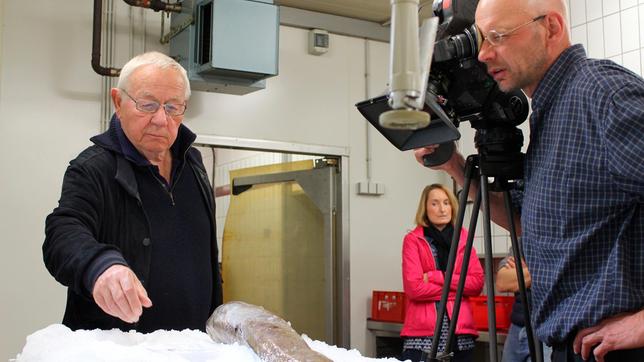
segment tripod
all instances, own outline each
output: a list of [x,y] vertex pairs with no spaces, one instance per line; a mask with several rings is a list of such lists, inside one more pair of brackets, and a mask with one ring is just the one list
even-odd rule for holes
[[[516,271],[518,280],[521,301],[524,307],[524,315],[531,360],[537,362],[543,362],[542,348],[540,343],[535,340],[530,319],[529,307],[522,265],[522,252],[518,242],[513,220],[513,210],[510,198],[508,179],[498,176],[496,171],[492,171],[492,166],[488,171],[487,160],[482,161],[482,155],[469,155],[466,161],[464,183],[459,199],[459,208],[454,229],[442,291],[441,300],[437,308],[437,319],[432,342],[432,346],[429,356],[423,355],[422,360],[431,362],[452,360],[451,346],[455,333],[465,282],[467,270],[472,249],[474,233],[478,217],[478,211],[482,205],[484,236],[485,262],[485,281],[487,288],[487,301],[489,336],[489,361],[497,361],[497,346],[492,252],[489,197],[488,191],[489,187],[488,177],[495,177],[494,185],[503,192],[505,210],[508,215],[513,254],[517,265]],[[479,176],[479,192],[477,192],[470,221],[468,236],[463,258],[461,274],[456,292],[452,316],[444,352],[437,356],[442,321],[445,315],[452,277],[456,260],[459,238],[462,227],[471,180]]]

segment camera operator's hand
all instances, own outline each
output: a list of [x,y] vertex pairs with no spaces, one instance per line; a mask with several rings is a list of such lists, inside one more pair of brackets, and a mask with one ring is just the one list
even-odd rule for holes
[[639,311],[619,314],[605,319],[595,326],[583,329],[577,333],[573,343],[573,348],[576,354],[581,354],[582,359],[587,360],[591,353],[594,355],[596,361],[603,362],[606,354],[611,351],[639,348],[644,347],[644,310]]
[[[439,146],[438,144],[434,145],[430,145],[425,147],[414,149],[414,155],[416,159],[420,164],[424,166],[424,162],[423,158],[425,155],[429,155],[433,153]],[[435,169],[439,169],[444,165],[439,165],[439,166],[432,168]]]
[[[463,157],[456,149],[447,161],[439,165],[431,167],[429,168],[436,170],[441,170],[446,172],[452,177],[456,179],[462,178],[465,162]],[[414,151],[414,155],[416,159],[421,165],[425,166],[424,156],[430,155],[437,151],[440,145],[430,145],[425,147],[416,149]]]

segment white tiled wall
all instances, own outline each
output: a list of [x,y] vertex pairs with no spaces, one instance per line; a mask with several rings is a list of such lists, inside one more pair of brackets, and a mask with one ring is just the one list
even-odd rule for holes
[[[503,228],[491,222],[491,233],[492,251],[494,256],[505,256],[511,246],[511,242],[509,232]],[[477,255],[482,256],[484,255],[484,226],[481,212],[479,213],[476,227],[473,245],[477,252]],[[472,208],[471,202],[467,207],[463,225],[463,227],[469,229],[469,225]]]
[[571,35],[573,43],[580,43],[584,45],[589,56],[593,58],[605,58],[610,59],[640,75],[644,75],[644,0],[569,0]]

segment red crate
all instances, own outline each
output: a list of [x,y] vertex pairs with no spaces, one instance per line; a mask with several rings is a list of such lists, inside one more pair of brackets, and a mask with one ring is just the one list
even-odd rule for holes
[[[505,330],[509,329],[510,323],[510,316],[514,300],[514,296],[495,296],[495,304],[496,328],[499,330]],[[488,319],[487,300],[487,296],[482,296],[470,297],[470,300],[474,317],[475,328],[478,330],[488,330]]]
[[403,323],[404,321],[406,306],[406,300],[403,292],[389,291],[373,291],[372,298],[372,307],[371,320],[384,321]]

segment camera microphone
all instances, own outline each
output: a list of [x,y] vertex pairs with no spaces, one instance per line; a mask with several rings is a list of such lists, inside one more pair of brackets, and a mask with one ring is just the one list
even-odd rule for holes
[[391,30],[389,96],[388,102],[391,109],[379,115],[379,122],[382,127],[399,130],[415,130],[427,127],[430,122],[430,115],[423,111],[425,103],[425,93],[436,33],[438,25],[438,19],[434,17],[427,20],[420,29],[420,40],[418,22],[419,0],[391,0],[391,7],[392,17]]

